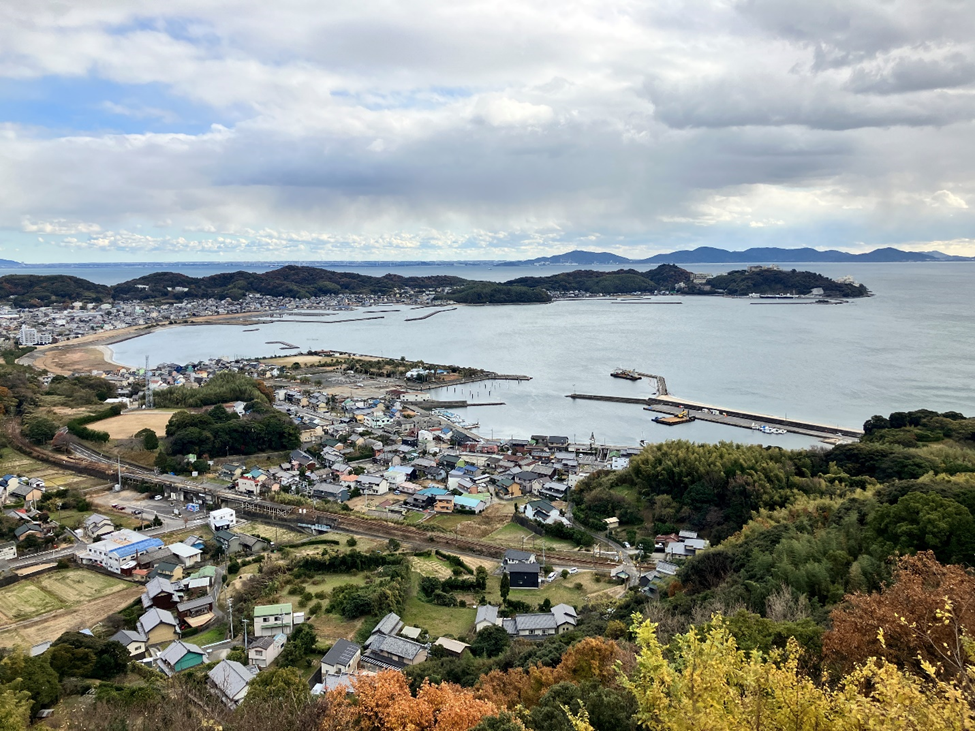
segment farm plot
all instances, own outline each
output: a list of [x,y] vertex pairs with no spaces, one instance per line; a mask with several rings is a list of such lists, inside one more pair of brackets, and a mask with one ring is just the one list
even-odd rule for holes
[[108,432],[112,439],[129,439],[141,430],[147,428],[152,430],[159,436],[165,436],[165,427],[175,411],[171,410],[152,409],[154,410],[141,410],[129,412],[93,423],[89,426],[94,429]]
[[123,590],[130,585],[120,580],[80,569],[49,573],[33,579],[21,581],[0,590],[0,612],[8,621],[0,620],[2,624],[24,620],[54,611],[78,606]]

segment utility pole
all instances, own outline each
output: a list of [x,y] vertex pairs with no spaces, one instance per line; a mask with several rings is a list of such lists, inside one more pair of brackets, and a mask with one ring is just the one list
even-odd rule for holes
[[154,398],[153,393],[150,387],[149,355],[146,355],[145,360],[145,401],[144,399],[145,408],[150,409],[154,408]]
[[234,636],[233,625],[233,616],[232,612],[233,602],[233,598],[229,596],[228,601],[228,611],[229,623],[230,639],[232,640]]

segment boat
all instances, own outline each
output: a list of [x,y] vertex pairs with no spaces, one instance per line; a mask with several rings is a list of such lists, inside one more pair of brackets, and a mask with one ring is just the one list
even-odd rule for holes
[[251,328],[249,329],[244,329],[243,332],[251,332],[258,331],[261,329],[259,328]]
[[677,425],[691,422],[695,420],[695,417],[689,414],[687,409],[679,411],[677,414],[670,416],[660,416],[653,418],[653,422],[669,426]]
[[634,381],[638,381],[642,379],[642,376],[638,375],[635,371],[619,368],[610,373],[611,377]]
[[760,425],[753,423],[751,425],[751,429],[759,431],[766,434],[785,434],[788,432],[786,430],[781,428],[771,427],[767,425]]

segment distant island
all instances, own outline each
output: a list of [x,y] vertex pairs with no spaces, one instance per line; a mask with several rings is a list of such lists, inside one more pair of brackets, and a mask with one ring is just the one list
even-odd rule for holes
[[554,296],[577,296],[668,293],[707,295],[789,294],[835,298],[854,298],[869,295],[866,286],[849,281],[836,281],[817,273],[758,266],[712,277],[692,272],[672,264],[662,264],[651,270],[621,269],[614,271],[575,270],[544,277],[521,277],[503,283],[476,281],[447,275],[411,277],[389,274],[379,277],[312,267],[291,265],[263,273],[237,271],[195,278],[181,273],[157,272],[112,286],[97,284],[78,277],[62,275],[7,275],[0,277],[0,298],[16,307],[31,308],[74,304],[104,304],[119,300],[167,303],[206,299],[238,301],[249,295],[302,299],[342,294],[386,296],[420,292],[432,293],[436,299],[468,304],[513,304],[550,302]]
[[853,254],[836,250],[821,251],[808,247],[791,249],[774,247],[752,248],[742,251],[731,251],[710,247],[699,247],[692,250],[683,250],[657,255],[643,259],[630,259],[611,253],[577,250],[557,255],[526,260],[502,262],[497,266],[592,266],[608,264],[646,264],[667,263],[676,264],[795,263],[862,262],[866,263],[975,261],[975,257],[963,257],[948,255],[941,252],[913,252],[887,247],[860,254]]

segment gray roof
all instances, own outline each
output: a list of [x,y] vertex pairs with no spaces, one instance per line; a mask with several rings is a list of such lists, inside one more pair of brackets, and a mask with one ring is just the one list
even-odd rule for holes
[[255,639],[251,642],[248,649],[269,649],[274,643],[276,638],[270,635],[266,635]]
[[171,666],[175,666],[175,664],[187,654],[192,653],[201,655],[205,660],[208,654],[203,649],[196,645],[180,640],[176,640],[167,647],[158,657],[163,660]]
[[425,645],[403,638],[379,634],[375,634],[366,642],[366,646],[370,651],[380,652],[406,659],[411,660],[417,656],[422,650],[427,649]]
[[228,698],[235,699],[246,689],[250,681],[257,675],[239,662],[228,660],[223,660],[209,671],[208,677]]
[[575,625],[578,617],[573,607],[563,603],[553,606],[552,611],[557,626],[561,626],[565,624],[570,624]]
[[206,595],[196,599],[190,600],[177,604],[177,608],[178,612],[188,611],[206,606],[211,606],[213,602],[212,596]]
[[105,516],[97,513],[93,513],[93,514],[85,518],[82,524],[87,527],[93,525],[105,522],[111,524],[111,520]]
[[533,554],[523,551],[515,549],[509,549],[504,552],[503,560],[506,562],[529,562],[534,558]]
[[176,621],[171,612],[161,609],[153,607],[140,617],[137,624],[138,629],[145,635],[157,626],[163,623],[168,624],[174,627],[178,626]]
[[520,614],[515,617],[515,624],[518,632],[534,630],[555,630],[557,626],[555,617],[551,612],[543,614]]
[[110,641],[118,642],[127,647],[131,644],[137,642],[145,642],[147,638],[136,631],[125,630],[123,629],[114,634],[110,639]]
[[491,605],[479,605],[477,609],[475,621],[475,626],[484,621],[488,622],[492,624],[497,624],[498,614],[498,607]]
[[349,664],[361,649],[359,645],[344,639],[338,639],[332,647],[324,656],[321,661],[324,665],[340,665],[344,666]]
[[379,633],[385,635],[395,635],[403,625],[402,620],[397,614],[391,612],[384,616],[373,630],[373,634]]
[[154,597],[161,593],[175,595],[176,591],[172,583],[166,578],[157,576],[149,581],[146,585],[146,594],[150,597]]
[[513,563],[505,567],[505,570],[509,573],[528,573],[539,574],[541,571],[541,566],[537,563]]

